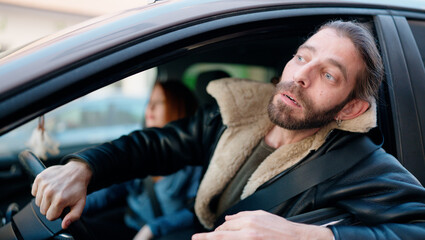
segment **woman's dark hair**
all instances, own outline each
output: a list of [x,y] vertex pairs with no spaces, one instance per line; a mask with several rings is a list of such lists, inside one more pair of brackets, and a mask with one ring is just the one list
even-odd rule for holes
[[156,85],[162,88],[164,92],[165,96],[166,118],[167,122],[175,120],[192,115],[196,110],[198,106],[197,101],[193,94],[186,86],[179,82],[175,81],[168,81],[166,82],[157,82]]

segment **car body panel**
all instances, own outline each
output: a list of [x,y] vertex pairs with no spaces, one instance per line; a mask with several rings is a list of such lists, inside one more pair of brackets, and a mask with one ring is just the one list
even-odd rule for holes
[[[419,56],[415,53],[409,54],[407,53],[399,38],[399,33],[393,16],[379,16],[380,27],[386,31],[381,31],[382,42],[381,47],[383,54],[386,71],[390,73],[387,76],[387,81],[392,110],[395,140],[396,155],[401,162],[411,171],[421,178],[422,183],[425,179],[419,171],[425,167],[425,163],[417,160],[425,158],[423,144],[423,131],[421,126],[425,120],[419,116],[418,111],[421,108],[416,103],[413,83],[414,79],[420,78],[420,74],[415,76],[411,76],[407,63],[417,62]],[[424,87],[425,81],[416,83],[419,89]],[[396,17],[398,22],[406,22],[405,18]],[[417,142],[412,142],[407,139],[417,139]],[[416,47],[416,43],[410,41],[409,43]]]

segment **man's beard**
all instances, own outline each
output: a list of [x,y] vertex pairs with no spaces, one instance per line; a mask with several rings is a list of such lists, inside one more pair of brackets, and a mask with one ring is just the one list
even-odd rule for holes
[[[351,94],[341,103],[329,109],[317,110],[313,109],[313,101],[305,95],[301,88],[293,82],[281,82],[276,85],[276,89],[270,100],[268,107],[268,114],[271,121],[275,124],[283,128],[291,130],[299,130],[320,128],[333,121],[335,117],[352,98]],[[298,104],[304,108],[304,118],[298,119],[292,116],[293,109],[281,101],[277,101],[276,105],[273,104],[273,98],[278,94],[280,95],[282,91],[287,91],[291,93],[296,97]]]

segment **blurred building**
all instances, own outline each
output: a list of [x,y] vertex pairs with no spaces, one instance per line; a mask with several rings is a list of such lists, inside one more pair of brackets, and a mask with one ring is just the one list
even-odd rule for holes
[[18,47],[44,36],[86,20],[97,16],[125,9],[145,5],[153,0],[67,0],[63,1],[53,0],[0,0],[0,52]]

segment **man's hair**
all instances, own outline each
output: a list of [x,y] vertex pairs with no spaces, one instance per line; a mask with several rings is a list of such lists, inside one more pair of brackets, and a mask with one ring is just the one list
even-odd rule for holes
[[382,60],[373,36],[368,27],[364,24],[356,22],[336,20],[328,22],[321,26],[318,31],[327,28],[336,30],[337,34],[350,39],[359,53],[363,61],[365,66],[362,72],[358,73],[356,77],[356,85],[351,95],[351,99],[358,98],[369,102],[371,96],[378,98],[378,91],[384,75]]

